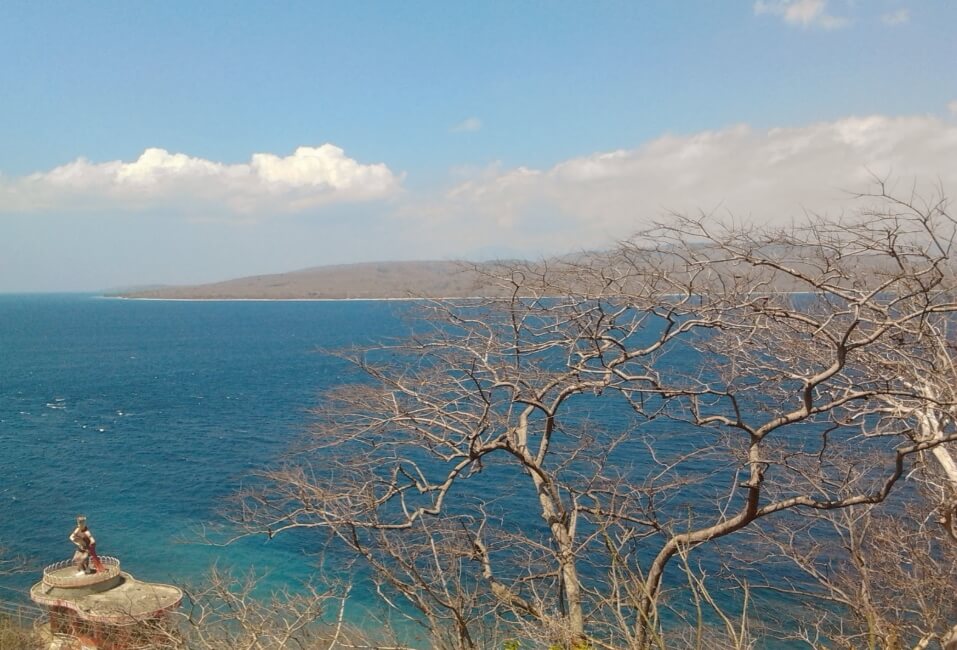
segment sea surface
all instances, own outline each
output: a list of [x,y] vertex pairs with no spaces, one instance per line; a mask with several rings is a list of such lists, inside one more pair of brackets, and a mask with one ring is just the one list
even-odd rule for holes
[[44,565],[71,557],[69,537],[77,513],[86,514],[100,554],[120,557],[123,567],[141,579],[181,584],[198,581],[212,564],[241,573],[252,567],[265,575],[264,586],[293,584],[308,578],[313,565],[296,536],[247,539],[223,548],[202,544],[200,532],[206,523],[219,521],[223,500],[239,488],[251,470],[264,467],[281,455],[310,425],[309,409],[322,389],[346,380],[347,366],[323,350],[392,337],[401,331],[402,303],[387,301],[265,302],[125,300],[75,295],[0,295],[0,544],[9,556],[23,556],[37,570],[0,577],[0,601],[19,600]]
[[[69,558],[74,548],[68,540],[76,514],[86,514],[100,554],[119,557],[125,570],[144,580],[181,584],[199,583],[212,565],[240,574],[252,569],[263,576],[259,592],[321,580],[315,552],[323,550],[314,533],[247,538],[221,548],[202,542],[203,527],[222,521],[220,510],[254,470],[273,464],[310,428],[312,407],[323,390],[356,379],[355,371],[328,351],[400,337],[407,329],[407,301],[167,301],[113,299],[90,295],[58,295],[0,295],[0,545],[6,556],[26,559],[28,571],[0,576],[0,602],[22,602],[44,565]],[[356,589],[351,597],[372,607],[375,595]],[[511,513],[525,522],[539,522],[532,505],[527,513]],[[489,467],[485,476],[490,485],[501,483]],[[603,413],[605,424],[618,415]]]

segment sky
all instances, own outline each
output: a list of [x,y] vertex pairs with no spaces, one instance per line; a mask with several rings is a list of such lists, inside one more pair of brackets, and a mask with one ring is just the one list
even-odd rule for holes
[[607,246],[676,212],[710,212],[757,223],[787,223],[808,212],[853,213],[853,194],[872,189],[875,175],[901,193],[957,190],[957,3],[950,0],[549,1],[417,2],[56,2],[8,0],[0,4],[0,292],[89,291],[154,284],[190,284],[332,264],[384,260],[533,258]]

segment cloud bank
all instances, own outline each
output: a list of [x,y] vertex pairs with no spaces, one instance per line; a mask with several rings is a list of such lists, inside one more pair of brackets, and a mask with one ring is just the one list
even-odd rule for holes
[[317,147],[301,146],[291,155],[283,157],[268,153],[257,153],[245,164],[226,164],[156,148],[148,148],[133,162],[114,161],[97,163],[81,158],[48,171],[17,178],[0,177],[0,213],[91,210],[104,209],[127,211],[170,209],[214,215],[225,212],[250,215],[272,212],[294,212],[334,203],[365,201],[387,198],[399,192],[401,179],[384,164],[363,164],[346,156],[342,149],[330,143]]
[[[758,129],[745,125],[689,134],[667,134],[633,148],[594,152],[538,168],[494,166],[455,171],[454,180],[435,190],[404,191],[399,177],[385,165],[359,163],[334,146],[300,147],[292,155],[255,154],[245,164],[227,164],[151,148],[134,161],[95,163],[82,158],[48,171],[12,179],[0,178],[0,215],[47,213],[63,216],[85,215],[89,222],[133,213],[176,214],[219,221],[261,222],[264,231],[280,232],[280,223],[265,218],[276,213],[321,209],[324,225],[341,224],[339,241],[354,240],[364,259],[465,257],[490,255],[544,255],[603,246],[673,212],[717,211],[760,223],[786,223],[804,210],[833,213],[856,209],[849,194],[874,189],[874,175],[895,181],[900,192],[908,192],[914,179],[925,194],[938,180],[951,195],[957,195],[957,115],[931,115],[854,117],[787,128]],[[290,239],[313,241],[313,235],[289,235]],[[387,199],[389,203],[368,207],[360,203]]]
[[931,116],[886,117],[878,115],[843,119],[797,127],[757,130],[744,125],[686,135],[666,135],[637,148],[593,153],[541,169],[522,167],[506,169],[494,165],[459,183],[431,205],[417,205],[414,215],[428,215],[440,226],[445,223],[449,233],[468,233],[472,241],[489,243],[492,238],[532,251],[551,252],[603,245],[655,220],[667,218],[668,212],[722,211],[750,221],[785,223],[805,210],[834,213],[856,208],[849,194],[874,189],[874,176],[887,177],[906,193],[914,180],[925,193],[938,181],[952,193],[957,193],[957,123]]

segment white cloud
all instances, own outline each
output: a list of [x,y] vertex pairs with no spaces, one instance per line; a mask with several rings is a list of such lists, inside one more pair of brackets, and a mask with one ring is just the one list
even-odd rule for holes
[[755,15],[761,15],[765,14],[777,16],[789,24],[806,28],[813,26],[825,29],[836,29],[847,26],[850,22],[848,18],[832,15],[827,10],[827,0],[757,0],[753,6]]
[[48,171],[17,178],[0,178],[0,213],[88,209],[138,210],[147,209],[179,209],[211,215],[226,212],[254,215],[276,212],[293,212],[333,203],[363,201],[386,198],[399,190],[401,179],[384,164],[363,164],[346,156],[342,149],[331,144],[324,144],[318,147],[299,146],[292,155],[282,157],[267,153],[253,154],[249,163],[227,164],[153,148],[147,149],[133,162],[113,161],[97,163],[81,158]]
[[886,13],[881,15],[881,21],[888,26],[897,26],[909,22],[910,18],[910,13],[908,9],[904,8],[895,11]]
[[482,127],[482,121],[476,117],[469,117],[454,126],[450,129],[453,132],[474,132],[479,131]]
[[950,101],[947,105],[947,107],[950,113],[956,116],[957,116],[957,99]]
[[586,247],[601,246],[675,210],[683,212],[719,209],[744,219],[784,223],[805,210],[835,212],[853,208],[848,192],[873,190],[873,174],[899,180],[902,188],[908,181],[934,183],[939,179],[951,193],[957,193],[957,124],[930,116],[889,117],[879,115],[849,118],[791,128],[756,130],[744,125],[686,135],[666,135],[635,149],[608,151],[570,159],[544,169],[491,167],[460,183],[432,203],[405,206],[407,216],[431,218],[434,232],[445,231],[448,239],[467,237],[476,246],[507,242],[533,252],[557,252]]

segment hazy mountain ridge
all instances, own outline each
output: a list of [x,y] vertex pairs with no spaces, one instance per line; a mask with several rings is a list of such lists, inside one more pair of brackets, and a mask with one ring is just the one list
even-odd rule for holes
[[[686,261],[663,250],[647,254],[643,261],[618,258],[610,251],[584,251],[534,262],[508,261],[474,263],[462,261],[429,261],[373,262],[312,267],[284,273],[250,276],[207,284],[140,288],[109,292],[113,295],[127,298],[200,300],[207,299],[289,300],[294,299],[377,299],[497,297],[511,293],[513,289],[506,280],[495,280],[494,276],[503,274],[506,279],[513,269],[530,283],[522,289],[525,295],[536,295],[542,291],[543,273],[548,275],[546,294],[558,287],[575,291],[604,291],[600,286],[590,286],[595,277],[578,273],[578,268],[594,266],[620,270],[623,281],[621,291],[635,290],[636,277],[629,278],[631,264],[645,265],[660,272],[686,272]],[[765,256],[798,270],[813,271],[817,250],[770,245],[762,252]],[[788,274],[765,268],[753,270],[750,282],[759,282],[771,291],[807,291],[811,287]],[[875,262],[868,256],[861,256],[856,263],[867,272],[885,274],[895,271]],[[737,280],[734,268],[717,265],[712,268],[717,274],[711,281],[726,283]],[[709,281],[699,277],[703,290]]]
[[170,286],[150,289],[117,292],[122,298],[180,299],[388,299],[418,297],[462,297],[498,293],[476,269],[476,265],[465,262],[449,261],[416,261],[412,262],[375,262],[313,267],[284,273],[250,276],[215,283],[181,286]]

